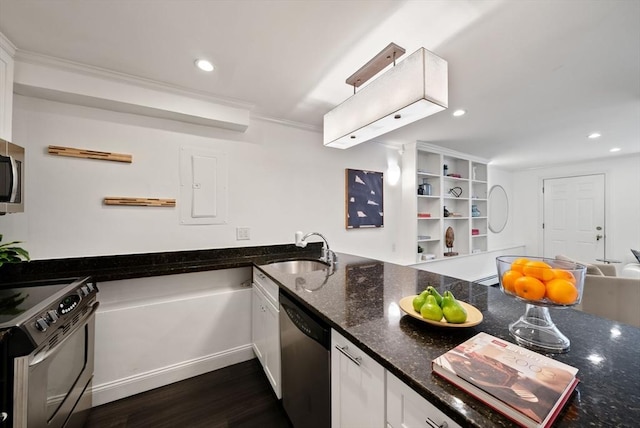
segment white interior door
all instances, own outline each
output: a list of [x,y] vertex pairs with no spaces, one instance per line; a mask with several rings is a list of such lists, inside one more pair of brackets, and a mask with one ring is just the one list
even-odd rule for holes
[[597,174],[544,180],[544,196],[543,200],[544,210],[543,231],[544,257],[554,257],[560,254],[585,262],[594,262],[605,257],[605,231],[604,174]]

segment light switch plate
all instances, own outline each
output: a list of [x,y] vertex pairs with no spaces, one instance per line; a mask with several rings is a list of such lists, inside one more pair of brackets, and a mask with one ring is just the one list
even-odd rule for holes
[[250,228],[246,227],[239,227],[237,228],[236,229],[236,239],[239,240],[250,240]]

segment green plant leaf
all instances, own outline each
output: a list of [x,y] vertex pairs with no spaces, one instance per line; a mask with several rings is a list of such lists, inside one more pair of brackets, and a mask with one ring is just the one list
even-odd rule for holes
[[13,241],[8,243],[2,244],[1,243],[0,248],[3,248],[8,247],[15,244],[19,244],[23,242],[21,241]]
[[[19,263],[23,261],[29,261],[30,257],[28,251],[15,245],[23,242],[21,241],[14,241],[6,243],[0,245],[0,267],[5,264],[10,263]],[[2,239],[3,235],[0,234],[0,242]]]
[[30,259],[28,251],[23,249],[24,248],[16,247],[11,247],[6,249],[12,251],[18,256],[23,258],[27,260],[31,260]]

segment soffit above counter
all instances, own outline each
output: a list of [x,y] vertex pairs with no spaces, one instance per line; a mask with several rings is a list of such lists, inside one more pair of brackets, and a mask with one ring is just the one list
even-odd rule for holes
[[107,70],[22,51],[18,51],[15,57],[14,90],[16,94],[115,111],[173,120],[241,132],[246,131],[249,125],[251,105],[244,103],[219,99],[203,94],[128,75]]

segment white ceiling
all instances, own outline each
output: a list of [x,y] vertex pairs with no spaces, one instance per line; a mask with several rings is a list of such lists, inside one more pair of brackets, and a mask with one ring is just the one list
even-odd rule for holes
[[[449,62],[449,109],[376,139],[387,145],[419,140],[492,160],[496,166],[514,169],[640,153],[640,0],[444,0],[401,1],[393,0],[235,0],[170,0],[84,1],[0,0],[0,31],[22,51],[38,53],[169,84],[252,105],[252,115],[290,122],[320,130],[324,114],[354,93],[344,80],[392,41],[410,53],[423,46]],[[194,58],[210,58],[217,70],[207,75],[193,67]],[[450,113],[459,107],[468,110],[468,115],[454,119]],[[598,131],[603,137],[588,141],[587,134]],[[620,153],[609,153],[611,147],[620,147]]]

